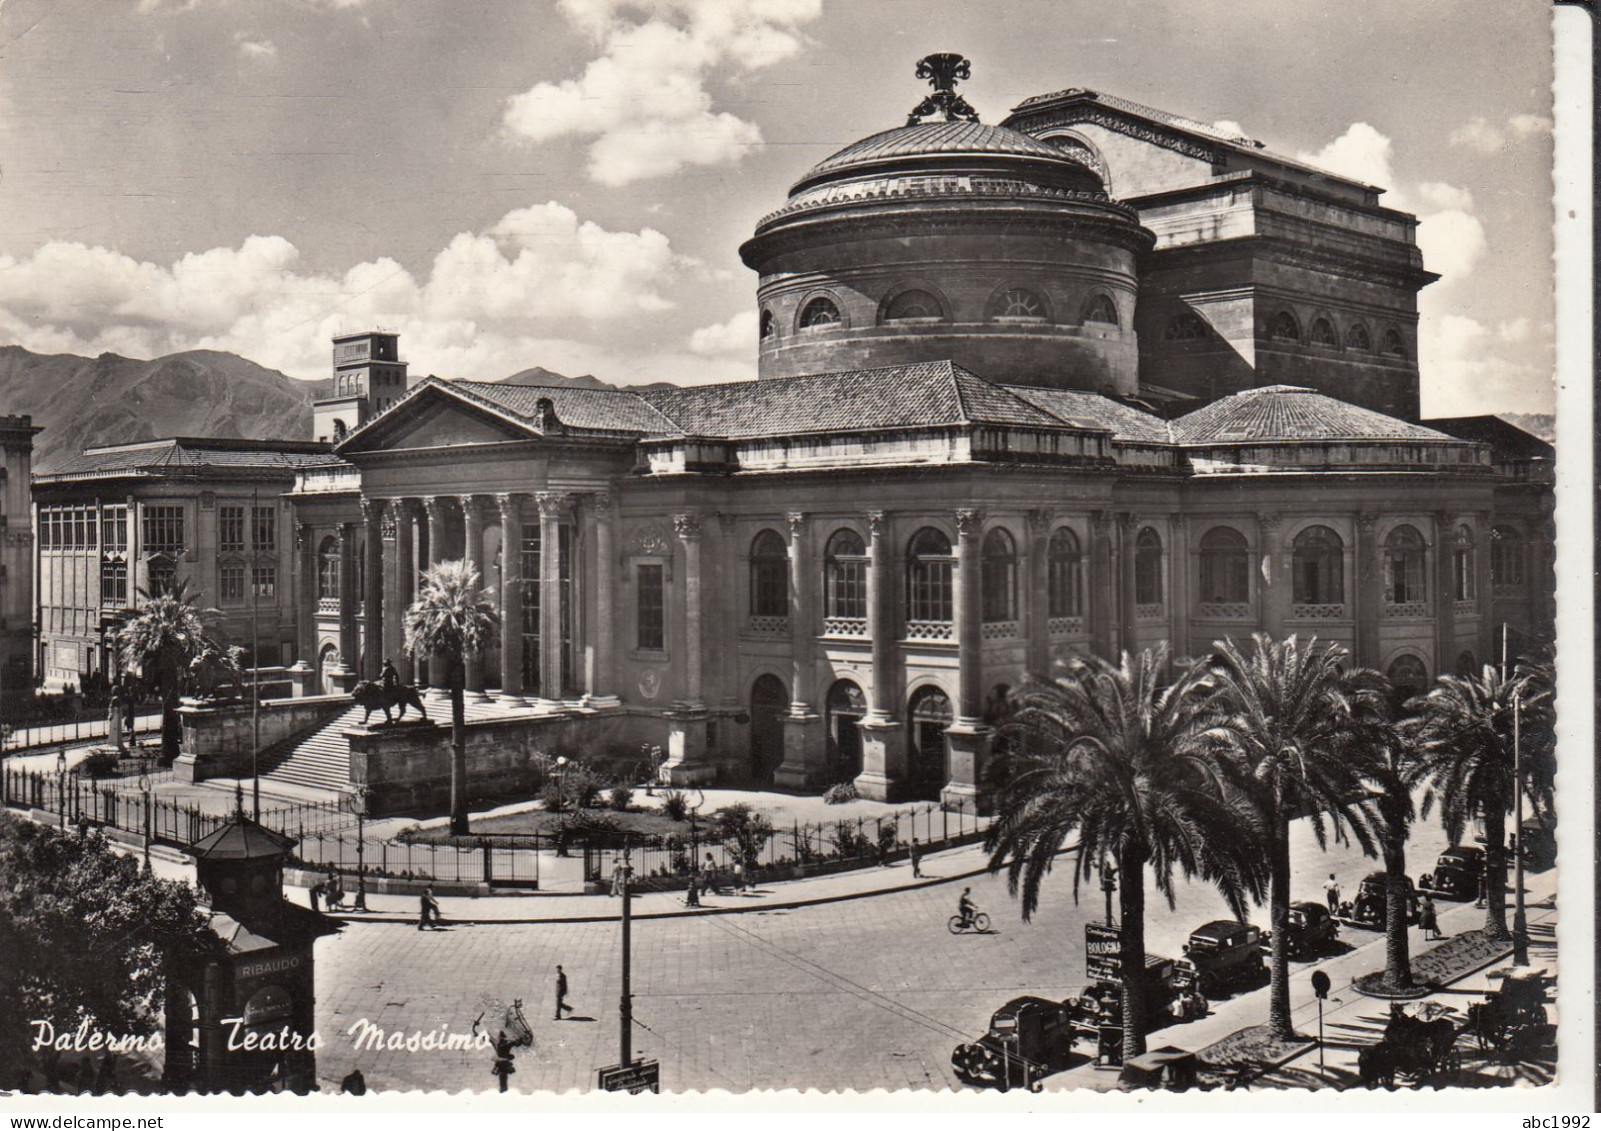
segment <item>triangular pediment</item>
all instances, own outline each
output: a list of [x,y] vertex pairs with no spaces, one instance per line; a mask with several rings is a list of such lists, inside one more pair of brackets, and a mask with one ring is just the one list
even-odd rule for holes
[[535,429],[471,403],[444,390],[428,389],[403,401],[352,435],[338,450],[340,455],[494,444],[537,438],[539,434]]

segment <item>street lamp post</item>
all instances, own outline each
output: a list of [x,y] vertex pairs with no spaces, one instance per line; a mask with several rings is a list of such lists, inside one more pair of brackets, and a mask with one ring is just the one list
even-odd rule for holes
[[65,748],[58,752],[56,763],[58,779],[57,780],[59,809],[60,813],[60,828],[65,829],[67,822],[66,773],[67,766]]
[[1514,873],[1513,962],[1515,966],[1529,966],[1528,939],[1524,885],[1524,831],[1523,782],[1521,758],[1521,698],[1515,691],[1513,697],[1513,734],[1515,806]]
[[1108,862],[1103,862],[1101,866],[1101,886],[1105,901],[1105,914],[1107,926],[1114,926],[1113,901],[1113,896],[1116,890],[1116,883],[1117,871],[1116,867]]
[[364,849],[365,845],[364,828],[366,801],[366,791],[361,787],[345,795],[345,804],[356,816],[358,827],[357,852],[358,860],[358,888],[353,910],[364,912],[368,910],[366,903]]
[[138,783],[143,799],[143,846],[144,868],[147,875],[151,870],[151,792],[150,783],[145,762],[141,758]]

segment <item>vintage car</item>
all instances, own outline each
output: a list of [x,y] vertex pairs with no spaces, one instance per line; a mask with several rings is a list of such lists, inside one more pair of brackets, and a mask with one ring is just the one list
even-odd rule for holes
[[[1381,931],[1385,929],[1387,876],[1384,871],[1369,873],[1361,882],[1355,899],[1342,903],[1336,917],[1341,924],[1360,928]],[[1403,877],[1406,883],[1408,907],[1407,919],[1409,924],[1416,923],[1419,915],[1419,895],[1410,877]]]
[[1256,927],[1233,920],[1215,920],[1196,928],[1183,948],[1185,957],[1195,970],[1197,992],[1208,998],[1220,997],[1245,987],[1260,984],[1268,974],[1261,950],[1262,932]]
[[1037,1088],[1043,1078],[1069,1066],[1075,1037],[1072,1002],[1056,1002],[1033,996],[1013,998],[993,1014],[988,1032],[975,1042],[957,1046],[950,1059],[956,1076],[965,1083],[1007,1091],[1013,1087]]
[[[1207,1004],[1196,988],[1198,979],[1196,969],[1188,960],[1146,954],[1146,1004],[1148,1029],[1153,1030],[1169,1024],[1186,1022],[1207,1015]],[[1078,998],[1070,1002],[1075,1026],[1080,1036],[1093,1040],[1105,1029],[1122,1027],[1122,1000],[1120,983],[1114,979],[1102,978],[1086,986]]]
[[1439,855],[1433,872],[1419,876],[1418,891],[1431,896],[1458,901],[1474,900],[1478,897],[1486,863],[1484,849],[1476,846],[1452,846]]
[[1554,832],[1546,827],[1538,819],[1530,818],[1523,823],[1521,837],[1524,865],[1526,869],[1537,872],[1546,870],[1554,866],[1556,859],[1556,844]]
[[[1297,901],[1290,904],[1287,910],[1286,937],[1286,953],[1293,959],[1315,956],[1330,948],[1338,936],[1338,923],[1325,904],[1309,901]],[[1261,947],[1264,954],[1271,952],[1272,931],[1262,933]]]

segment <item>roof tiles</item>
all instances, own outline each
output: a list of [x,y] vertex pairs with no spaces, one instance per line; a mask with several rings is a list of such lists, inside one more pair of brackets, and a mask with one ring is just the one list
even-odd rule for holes
[[1242,442],[1384,440],[1418,441],[1453,444],[1463,442],[1440,432],[1419,426],[1297,386],[1277,385],[1243,391],[1223,398],[1175,420],[1172,425],[1176,440],[1185,445],[1206,445]]

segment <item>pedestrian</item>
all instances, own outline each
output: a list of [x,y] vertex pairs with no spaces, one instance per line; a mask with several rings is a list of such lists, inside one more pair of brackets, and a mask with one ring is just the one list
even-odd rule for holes
[[1425,895],[1421,902],[1419,912],[1419,925],[1424,932],[1425,939],[1429,941],[1437,940],[1444,937],[1438,930],[1436,906],[1430,897]]
[[923,878],[920,869],[920,864],[922,853],[922,847],[915,835],[911,839],[909,847],[909,856],[913,878]]
[[693,907],[697,908],[701,906],[699,895],[698,877],[692,875],[689,881],[686,896],[685,903],[686,907]]
[[614,856],[611,878],[610,896],[615,897],[621,897],[623,893],[624,870],[625,866],[621,856]]
[[118,1057],[108,1050],[100,1059],[93,1086],[93,1094],[100,1095],[108,1093],[122,1094],[122,1090],[118,1077]]
[[326,909],[330,911],[342,909],[343,891],[338,875],[334,870],[330,868],[324,886],[324,896],[326,904]]
[[564,1012],[569,1013],[573,1012],[573,1007],[568,1004],[566,1000],[569,990],[569,982],[562,966],[559,963],[556,967],[555,1002],[555,1020],[564,1020]]
[[419,921],[417,927],[419,932],[433,927],[433,905],[430,887],[420,896]]
[[746,866],[743,859],[737,859],[734,866],[735,884],[736,888],[741,892],[745,891],[747,886],[746,877]]
[[491,1074],[499,1078],[499,1091],[504,1094],[508,1088],[508,1077],[516,1071],[513,1066],[514,1056],[512,1051],[513,1043],[502,1029],[493,1043],[495,1059]]
[[319,881],[318,883],[313,884],[309,890],[309,896],[311,909],[315,912],[321,910],[319,903],[325,891],[323,883]]
[[1334,873],[1330,873],[1328,880],[1324,886],[1327,905],[1331,915],[1339,910],[1341,899],[1341,889]]
[[365,1094],[366,1090],[364,1075],[358,1068],[353,1067],[352,1071],[341,1080],[341,1093],[360,1096]]

